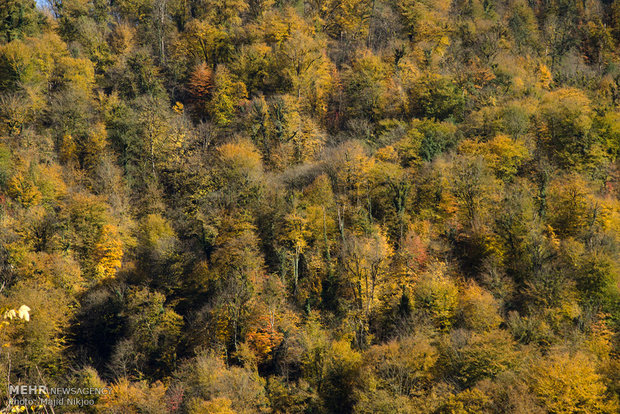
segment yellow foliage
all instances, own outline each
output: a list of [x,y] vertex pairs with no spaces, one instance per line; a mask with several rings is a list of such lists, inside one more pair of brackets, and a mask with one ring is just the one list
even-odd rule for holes
[[136,414],[146,412],[159,412],[160,408],[166,406],[166,386],[160,382],[156,382],[150,386],[144,382],[130,382],[125,378],[121,378],[118,382],[112,385],[110,392],[101,396],[96,407],[98,412],[105,414],[113,414],[121,412],[125,414]]
[[[148,214],[142,221],[140,225],[140,230],[138,238],[138,242],[143,246],[149,249],[156,249],[167,240],[175,237],[175,233],[169,222],[163,217],[157,214]],[[109,230],[113,233],[113,229]]]
[[435,268],[431,269],[423,275],[414,288],[414,305],[415,307],[428,313],[437,325],[442,329],[447,330],[452,324],[456,312],[458,301],[458,289],[454,281],[446,274],[445,264],[441,263],[437,263]]
[[217,125],[224,126],[228,125],[232,120],[238,108],[247,96],[247,89],[244,83],[239,81],[235,81],[228,70],[225,66],[219,65],[215,73],[212,98],[208,106],[213,120]]
[[542,361],[537,361],[532,368],[531,375],[532,389],[545,409],[549,412],[560,414],[590,414],[617,413],[618,405],[606,398],[606,387],[603,382],[603,378],[597,373],[593,361],[581,352],[573,355],[557,353]]
[[41,193],[43,202],[54,201],[59,200],[67,194],[67,186],[63,179],[61,167],[56,164],[48,165],[42,164],[37,166],[35,173],[35,182],[38,188]]
[[83,278],[78,264],[72,257],[58,254],[59,253],[33,252],[28,252],[18,265],[18,270],[21,277],[32,282],[45,286],[64,289],[66,292],[74,294],[83,290]]
[[25,178],[22,173],[17,173],[7,181],[7,191],[8,195],[15,199],[26,207],[39,204],[42,196],[41,193],[32,181],[32,180]]
[[331,160],[330,165],[334,170],[337,180],[337,187],[351,192],[353,196],[360,197],[363,189],[368,185],[372,168],[374,164],[374,159],[367,156],[364,149],[359,142],[350,141],[337,148],[334,155],[334,159]]
[[298,254],[303,252],[307,245],[306,239],[310,234],[307,228],[307,219],[296,213],[290,213],[285,218],[285,235],[284,233],[285,240],[291,244],[294,251]]
[[224,144],[218,147],[218,152],[223,164],[229,169],[236,172],[239,172],[252,178],[258,178],[262,171],[262,162],[260,154],[252,143],[248,140],[241,139],[230,143]]
[[14,41],[0,47],[0,56],[4,58],[6,68],[16,76],[20,87],[27,89],[33,86],[39,93],[46,92],[55,82],[56,86],[64,86],[90,94],[94,84],[94,68],[92,63],[89,59],[71,57],[65,43],[55,33],[51,31],[45,33],[38,37]]
[[104,123],[98,122],[91,127],[86,143],[83,145],[84,163],[86,167],[91,168],[95,167],[103,154],[107,144],[107,133]]
[[212,414],[237,414],[232,408],[232,404],[230,399],[226,397],[217,397],[207,401],[197,399],[193,399],[190,403],[188,409],[188,414],[203,414],[207,413]]
[[67,56],[63,56],[56,61],[55,75],[60,83],[64,85],[70,86],[76,90],[82,91],[88,96],[91,92],[95,82],[94,73],[94,68],[92,63],[89,59],[83,58],[74,58]]
[[553,80],[551,72],[547,66],[543,64],[540,64],[538,68],[538,84],[541,88],[545,89],[549,89],[552,81]]
[[491,294],[471,281],[463,290],[460,295],[458,309],[461,317],[468,328],[475,330],[481,331],[494,329],[498,327],[502,321],[499,311],[499,306]]
[[120,23],[115,25],[113,30],[109,37],[108,41],[114,52],[121,55],[128,53],[132,49],[134,45],[135,31],[134,27],[126,23]]
[[97,275],[100,279],[111,278],[115,276],[122,263],[123,251],[123,244],[121,240],[116,226],[110,224],[102,226],[101,235],[98,242],[95,244],[93,253],[95,257],[96,263],[95,268]]
[[405,21],[410,34],[414,41],[423,43],[422,47],[429,47],[432,51],[442,55],[450,44],[449,32],[450,28],[449,25],[450,1],[445,0],[433,1],[399,0],[397,4],[399,10]]
[[356,304],[363,322],[366,323],[378,301],[380,296],[387,287],[385,283],[389,282],[388,273],[388,267],[393,251],[387,240],[387,238],[381,229],[376,228],[371,235],[361,237],[353,235],[348,236],[344,246],[345,252],[343,263],[348,274],[348,283],[352,289]]
[[77,163],[77,152],[78,154],[77,144],[71,134],[64,134],[61,139],[60,146],[60,157],[63,162],[68,163]]
[[433,369],[439,357],[438,350],[433,346],[428,338],[420,335],[413,335],[397,340],[393,340],[385,344],[372,346],[364,357],[374,368],[377,375],[385,386],[394,390],[397,394],[410,396],[415,392],[423,389],[429,385],[433,378]]
[[460,143],[459,148],[459,152],[472,155],[479,154],[484,158],[487,164],[495,173],[500,178],[507,179],[512,177],[517,173],[518,169],[529,157],[529,151],[522,141],[512,139],[506,135],[502,134],[498,134],[494,138],[487,142],[483,143],[473,140],[466,140]]
[[180,102],[177,101],[173,107],[173,111],[177,114],[182,114],[184,110],[184,105]]

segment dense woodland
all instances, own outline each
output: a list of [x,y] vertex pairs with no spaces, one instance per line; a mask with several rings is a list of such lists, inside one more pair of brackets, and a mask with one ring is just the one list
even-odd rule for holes
[[[10,310],[27,304],[30,318],[15,318],[0,327],[0,395],[11,384],[113,388],[113,394],[98,396],[94,407],[56,407],[54,412],[233,414],[270,413],[457,413],[618,413],[620,392],[620,105],[620,0],[53,0],[37,6],[34,0],[0,1],[0,306]],[[27,408],[26,412],[52,412],[47,408]]]

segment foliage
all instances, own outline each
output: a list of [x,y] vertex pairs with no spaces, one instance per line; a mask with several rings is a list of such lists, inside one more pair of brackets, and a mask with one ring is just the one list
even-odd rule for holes
[[620,1],[360,0],[62,0],[4,0],[0,2],[0,294],[1,316],[0,388],[17,384],[44,384],[49,387],[112,387],[112,393],[95,396],[92,407],[17,407],[3,400],[2,412],[169,413],[608,413],[617,412],[620,399],[620,254],[620,168]]

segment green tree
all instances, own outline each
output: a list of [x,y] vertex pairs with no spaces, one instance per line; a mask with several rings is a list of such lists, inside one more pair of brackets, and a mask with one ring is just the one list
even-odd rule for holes
[[0,43],[6,43],[27,36],[38,34],[45,25],[45,18],[37,9],[36,4],[34,0],[9,0],[0,5]]

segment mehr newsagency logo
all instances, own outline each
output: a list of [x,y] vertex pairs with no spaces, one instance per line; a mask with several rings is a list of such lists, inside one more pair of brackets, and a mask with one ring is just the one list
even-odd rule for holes
[[31,407],[35,406],[39,407],[70,406],[90,406],[95,404],[98,396],[111,394],[112,390],[110,387],[48,387],[44,385],[9,385],[8,393],[9,395],[8,408],[17,408],[18,411],[10,410],[18,413],[20,407]]

